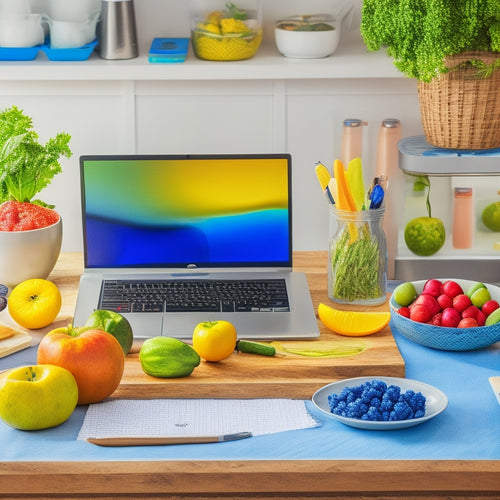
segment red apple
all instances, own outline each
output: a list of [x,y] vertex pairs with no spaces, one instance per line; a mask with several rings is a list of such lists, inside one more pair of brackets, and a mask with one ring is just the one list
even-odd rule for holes
[[70,326],[66,328],[58,328],[46,334],[38,346],[37,364],[50,364],[60,366],[70,371],[76,379],[79,395],[78,404],[86,404],[99,402],[113,393],[120,383],[124,369],[125,356],[119,341],[112,335],[102,330],[90,329],[88,327],[76,328]]
[[453,308],[459,312],[459,313],[463,312],[466,308],[472,305],[471,300],[467,295],[463,294],[459,294],[453,298]]
[[425,282],[422,293],[431,295],[436,298],[442,293],[442,283],[440,280],[434,279],[430,279]]
[[453,327],[453,328],[457,326],[461,319],[460,313],[455,309],[453,308],[446,308],[442,313],[442,326],[449,327]]
[[452,280],[448,280],[443,283],[442,288],[442,292],[452,299],[456,296],[464,293],[464,292],[461,286],[456,282]]

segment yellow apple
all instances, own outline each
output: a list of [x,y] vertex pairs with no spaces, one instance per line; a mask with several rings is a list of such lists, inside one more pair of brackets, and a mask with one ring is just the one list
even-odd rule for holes
[[8,299],[8,309],[11,316],[18,324],[27,329],[38,329],[49,325],[56,319],[61,307],[61,295],[59,290],[53,282],[43,279],[28,279],[17,285],[11,292]]
[[33,430],[49,428],[59,425],[68,419],[75,409],[78,399],[78,389],[76,381],[71,372],[64,368],[54,365],[38,365],[15,368],[0,374],[0,417],[4,422],[12,427],[23,430]]

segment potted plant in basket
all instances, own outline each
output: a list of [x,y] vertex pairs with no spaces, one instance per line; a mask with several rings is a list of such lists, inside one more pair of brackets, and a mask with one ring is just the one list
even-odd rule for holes
[[369,51],[375,51],[385,48],[394,61],[395,66],[406,75],[417,80],[422,122],[428,142],[439,147],[458,149],[486,149],[500,147],[500,0],[364,0],[362,9],[361,34]]
[[59,133],[43,145],[38,142],[38,135],[33,128],[32,119],[15,106],[0,112],[0,282],[13,285],[30,278],[46,278],[56,263],[60,251],[62,239],[62,219],[52,206],[34,197],[51,182],[53,177],[62,170],[59,160],[61,156],[70,157],[72,153],[69,147],[70,135],[65,133]]

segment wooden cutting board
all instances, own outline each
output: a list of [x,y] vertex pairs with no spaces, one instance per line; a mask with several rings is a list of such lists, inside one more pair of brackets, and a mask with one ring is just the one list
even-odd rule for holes
[[14,329],[8,326],[0,324],[0,358],[1,358],[26,348],[30,346],[32,340],[31,336],[23,332]]
[[[285,352],[272,357],[240,353],[234,353],[227,359],[217,363],[202,362],[189,377],[174,379],[164,379],[148,376],[142,371],[137,352],[127,355],[124,374],[121,384],[112,396],[123,398],[281,398],[310,399],[316,390],[329,383],[341,379],[362,376],[388,376],[405,377],[405,366],[389,327],[382,331],[369,336],[353,338],[325,332],[323,327],[320,339],[307,341],[280,342],[281,346],[287,349],[303,351],[312,350],[327,352],[334,352],[327,357],[312,357]],[[341,355],[347,351],[351,355]]]

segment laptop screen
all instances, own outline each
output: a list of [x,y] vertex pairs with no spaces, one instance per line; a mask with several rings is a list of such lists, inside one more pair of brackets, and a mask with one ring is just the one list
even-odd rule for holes
[[226,267],[291,267],[292,252],[291,245],[291,157],[286,154],[217,156],[212,155],[126,156],[81,156],[80,161],[85,264],[86,268],[169,267],[173,268]]

